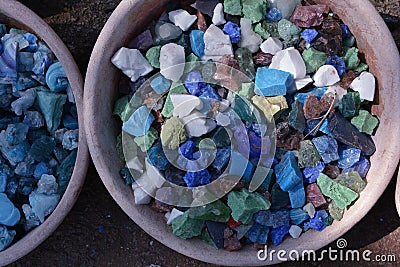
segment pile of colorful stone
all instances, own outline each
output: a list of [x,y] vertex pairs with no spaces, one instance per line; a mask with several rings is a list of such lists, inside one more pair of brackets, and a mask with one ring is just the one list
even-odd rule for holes
[[78,143],[78,120],[74,97],[64,70],[50,49],[33,34],[20,29],[10,28],[8,32],[6,25],[0,25],[0,152],[0,251],[4,250],[14,241],[23,237],[28,231],[44,222],[45,218],[55,209],[69,182],[76,159]]
[[[116,102],[114,113],[123,121],[122,131],[133,138],[134,142],[127,149],[122,134],[117,138],[117,149],[124,160],[123,150],[140,148],[121,171],[121,175],[127,184],[132,185],[136,204],[149,204],[159,212],[164,212],[168,224],[172,224],[173,233],[183,239],[198,237],[218,248],[237,251],[245,244],[265,245],[269,239],[275,245],[279,245],[287,235],[296,238],[309,229],[322,231],[335,220],[341,220],[345,209],[355,201],[366,185],[365,178],[370,167],[369,156],[375,152],[375,146],[371,138],[379,121],[369,112],[375,93],[375,79],[361,59],[355,39],[347,26],[324,5],[298,0],[198,0],[193,3],[169,4],[166,12],[145,31],[116,53],[111,62],[130,78],[130,94],[124,96]],[[244,166],[241,179],[225,196],[211,203],[194,207],[182,207],[160,202],[158,197],[167,192],[163,186],[165,180],[181,186],[196,188],[218,180],[226,168],[229,174],[236,175],[237,165]],[[209,165],[199,160],[208,148],[199,141],[205,138],[211,139],[216,147],[216,157]],[[255,118],[261,114],[270,122],[274,117],[276,126],[273,136],[263,136],[266,125]],[[264,181],[254,193],[248,188],[255,175]],[[178,160],[173,164],[165,150],[179,150]],[[245,135],[235,131],[238,120],[245,126]],[[234,70],[248,76],[248,81],[236,78]],[[243,153],[241,143],[249,142],[249,153]],[[158,180],[153,185],[144,189],[143,184],[152,179]],[[276,141],[276,154],[269,157],[273,145]],[[233,137],[241,141],[235,145],[231,143]],[[261,161],[261,172],[255,167]],[[185,157],[190,163],[179,161]],[[121,92],[129,91],[123,85]],[[233,124],[232,131],[225,129]],[[140,158],[142,152],[147,158]]]

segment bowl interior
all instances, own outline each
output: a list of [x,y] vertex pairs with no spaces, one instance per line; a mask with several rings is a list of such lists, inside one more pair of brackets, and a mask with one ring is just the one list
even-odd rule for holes
[[[170,227],[165,224],[162,214],[156,213],[147,206],[135,205],[132,189],[119,178],[119,170],[122,165],[118,158],[116,150],[116,137],[120,131],[112,115],[113,103],[118,94],[118,82],[121,74],[111,63],[111,58],[117,50],[146,28],[147,24],[153,20],[164,10],[167,0],[129,0],[121,2],[104,27],[94,48],[89,65],[85,83],[85,123],[89,146],[97,171],[111,195],[132,220],[153,237],[167,246],[187,256],[203,261],[218,264],[241,266],[273,264],[278,260],[264,262],[257,259],[257,253],[250,245],[238,252],[233,253],[222,250],[217,250],[198,240],[183,240],[173,235]],[[381,195],[392,177],[399,158],[399,124],[395,122],[400,114],[399,98],[400,90],[393,90],[400,85],[399,76],[400,62],[398,52],[390,33],[377,12],[368,0],[320,0],[315,2],[328,4],[350,28],[357,40],[360,51],[364,54],[371,71],[378,79],[378,96],[372,112],[380,118],[380,125],[374,137],[377,151],[371,158],[371,168],[367,177],[368,185],[353,206],[346,211],[342,221],[334,223],[322,232],[308,231],[298,239],[287,238],[278,248],[288,251],[295,249],[300,252],[307,250],[317,250],[338,238],[358,222],[370,209]],[[385,42],[385,49],[379,46]]]
[[38,16],[28,8],[16,1],[12,0],[2,0],[0,3],[0,23],[10,26],[26,30],[37,35],[39,39],[43,40],[54,53],[62,65],[66,73],[74,94],[78,113],[78,121],[80,126],[79,137],[79,144],[76,162],[71,179],[67,188],[58,205],[51,215],[42,224],[31,231],[21,239],[0,253],[0,266],[6,265],[26,255],[35,248],[54,232],[54,231],[61,223],[73,206],[77,199],[84,182],[89,162],[89,152],[87,147],[86,136],[84,132],[83,113],[83,79],[77,66],[72,56],[64,44],[54,31]]

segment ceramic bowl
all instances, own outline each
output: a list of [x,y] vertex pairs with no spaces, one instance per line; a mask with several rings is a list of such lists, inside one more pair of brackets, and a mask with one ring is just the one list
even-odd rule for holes
[[[217,250],[197,239],[183,240],[173,235],[171,228],[163,220],[163,215],[151,210],[149,206],[135,205],[132,189],[123,182],[119,175],[121,164],[116,152],[116,137],[121,130],[112,115],[113,106],[118,94],[117,85],[121,75],[119,70],[111,64],[111,58],[120,47],[126,46],[133,37],[145,30],[148,24],[163,12],[168,0],[125,0],[120,3],[107,22],[100,35],[91,56],[85,83],[85,124],[89,148],[96,168],[105,186],[114,199],[132,220],[151,236],[172,249],[189,257],[210,263],[235,266],[251,266],[271,264],[278,262],[276,258],[272,261],[258,261],[257,252],[250,246],[246,246],[243,250],[236,252]],[[358,200],[346,212],[341,222],[336,221],[322,232],[308,231],[298,239],[287,238],[278,248],[288,251],[295,249],[300,252],[307,250],[316,250],[327,245],[341,236],[363,218],[382,194],[392,177],[399,160],[400,142],[400,125],[398,121],[400,113],[400,61],[398,52],[389,30],[369,0],[321,0],[315,1],[329,5],[351,29],[357,39],[359,48],[364,54],[371,71],[377,78],[379,87],[372,113],[380,118],[380,125],[373,139],[377,148],[376,152],[371,158],[372,165],[367,177],[368,184]]]
[[26,30],[35,34],[49,46],[63,66],[73,91],[76,102],[78,114],[79,127],[79,144],[76,162],[71,179],[67,188],[58,205],[51,215],[47,217],[43,224],[31,231],[21,239],[0,253],[0,266],[6,265],[24,256],[34,249],[53,233],[70,211],[77,199],[83,185],[86,175],[88,164],[90,159],[83,124],[83,79],[77,66],[72,56],[66,46],[48,24],[47,24],[37,15],[25,6],[14,0],[0,0],[0,23]]

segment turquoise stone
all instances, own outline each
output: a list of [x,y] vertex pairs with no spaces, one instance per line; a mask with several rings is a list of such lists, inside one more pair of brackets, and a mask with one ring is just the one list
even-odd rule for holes
[[9,230],[5,227],[0,225],[0,251],[2,251],[6,249],[12,242],[16,234],[16,231],[12,230]]
[[123,125],[122,129],[129,134],[135,136],[142,136],[146,134],[149,130],[152,123],[155,119],[148,108],[146,106],[142,106],[136,110],[128,120]]
[[62,116],[63,111],[63,107],[67,100],[67,96],[63,94],[59,94],[47,91],[37,91],[37,101],[46,122],[47,128],[50,133],[54,133],[58,128],[60,124]]
[[186,239],[201,235],[204,225],[205,221],[203,220],[199,220],[190,218],[188,213],[186,211],[184,214],[178,217],[172,221],[173,234],[181,238]]

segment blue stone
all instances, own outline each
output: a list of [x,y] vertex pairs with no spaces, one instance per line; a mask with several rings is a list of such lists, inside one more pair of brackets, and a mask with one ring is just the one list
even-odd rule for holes
[[10,146],[4,145],[2,144],[3,140],[0,140],[0,149],[5,159],[7,159],[12,166],[15,166],[17,163],[22,162],[25,157],[28,153],[30,146],[28,142],[26,140],[15,146]]
[[371,165],[368,159],[364,157],[361,156],[359,161],[351,167],[347,168],[345,168],[342,172],[342,173],[346,173],[356,171],[359,173],[360,177],[365,178],[369,170]]
[[23,121],[23,123],[28,125],[30,129],[38,129],[44,126],[45,124],[44,118],[43,117],[41,113],[37,111],[26,111],[25,114]]
[[318,31],[314,29],[306,29],[302,32],[301,36],[306,42],[307,45],[311,45],[309,44],[317,37],[318,33]]
[[346,39],[352,37],[352,35],[347,25],[343,24],[340,24],[340,26],[342,30],[342,35],[344,39]]
[[54,92],[61,92],[65,90],[66,90],[69,85],[68,79],[66,74],[60,62],[55,62],[49,67],[46,73],[46,83],[50,90]]
[[323,133],[328,134],[326,135],[331,135],[331,133],[329,129],[329,127],[328,120],[324,120],[324,121],[320,127],[319,130],[320,131]]
[[161,75],[159,75],[155,78],[151,80],[150,85],[157,94],[162,94],[166,92],[170,87],[171,86],[171,82],[163,76]]
[[9,110],[10,104],[11,104],[13,100],[13,96],[12,94],[13,90],[11,86],[2,84],[0,84],[0,109]]
[[233,151],[231,157],[231,161],[230,165],[229,174],[232,175],[240,176],[244,178],[246,183],[250,183],[255,166],[245,157],[240,153],[236,151]]
[[188,73],[185,78],[184,84],[187,89],[191,95],[198,96],[200,96],[203,92],[204,87],[206,87],[206,83],[205,83],[203,78],[200,72],[198,71],[193,71],[189,73]]
[[187,159],[193,160],[193,154],[194,154],[196,150],[196,146],[194,142],[190,139],[188,140],[180,146],[180,150],[179,148],[181,155],[182,155]]
[[34,142],[31,147],[29,153],[33,158],[34,159],[39,162],[41,161],[45,161],[46,162],[50,160],[52,156],[52,154],[56,146],[56,142],[55,142],[54,138],[47,136],[42,136]]
[[274,69],[270,69],[266,67],[261,67],[257,69],[255,81],[255,87],[254,91],[257,95],[266,96],[273,96],[284,95],[293,88],[294,84],[294,79],[292,74],[288,72],[283,71]]
[[[270,192],[270,188],[272,183],[273,173],[274,173],[273,169],[270,169],[269,170],[263,182],[256,191],[263,193],[267,191]],[[269,169],[268,168],[263,167],[261,166],[257,166],[256,171],[255,169],[254,177],[257,177],[257,175],[260,171],[264,172]]]
[[223,148],[217,150],[215,159],[213,163],[212,162],[212,167],[218,171],[216,172],[222,172],[223,168],[227,165],[230,159],[231,151],[231,149],[229,148]]
[[312,139],[312,141],[317,150],[321,156],[325,164],[326,163],[327,164],[333,161],[335,161],[339,159],[338,150],[338,145],[335,139],[331,137],[326,136],[323,136]]
[[65,114],[63,117],[63,123],[64,127],[71,130],[78,129],[79,127],[78,118],[75,117],[69,114]]
[[277,246],[282,243],[284,237],[289,234],[290,225],[285,225],[280,227],[271,229],[270,234],[271,239],[273,244],[276,246]]
[[34,67],[32,68],[32,72],[37,75],[43,77],[46,73],[47,69],[48,69],[52,62],[52,58],[51,53],[50,51],[36,51],[34,54]]
[[276,228],[284,225],[288,225],[290,220],[290,214],[288,210],[284,209],[279,209],[281,210],[270,211],[272,210],[263,210],[258,212],[254,214],[253,218],[256,223],[260,225],[265,226]]
[[149,162],[159,170],[164,170],[168,169],[169,165],[169,162],[165,155],[161,145],[160,143],[156,143],[155,145],[148,150],[147,154]]
[[276,177],[277,182],[280,186],[283,191],[287,192],[291,190],[296,188],[298,185],[303,183],[303,179],[302,174],[300,170],[296,161],[294,153],[292,151],[288,151],[282,158],[280,163],[275,167]]
[[326,64],[334,66],[338,73],[341,78],[346,72],[346,65],[342,57],[336,56],[338,55],[334,55],[327,58]]
[[257,224],[255,224],[247,231],[246,236],[251,242],[259,244],[266,244],[268,239],[268,236],[270,228],[268,227]]
[[359,161],[361,153],[361,150],[356,148],[349,147],[349,146],[344,145],[339,148],[339,154],[338,167],[341,168],[349,168]]
[[317,166],[313,168],[304,168],[303,173],[303,178],[304,182],[309,183],[314,183],[316,182],[318,177],[323,171],[325,167],[325,165],[323,162],[319,162]]
[[304,93],[298,93],[294,95],[294,99],[301,103],[303,106],[305,102],[310,95],[313,94],[319,99],[321,99],[324,94],[326,93],[327,89],[326,87],[323,87],[319,88],[315,88],[312,90],[308,92]]
[[213,99],[219,101],[221,100],[221,97],[216,93],[214,88],[210,85],[208,84],[201,90],[203,91],[201,95],[200,94],[200,98],[207,99],[205,98]]
[[137,109],[123,125],[122,129],[129,134],[133,135],[134,136],[142,136],[146,134],[149,130],[151,125],[155,119],[148,108],[146,106],[142,106]]
[[265,17],[267,21],[274,22],[276,22],[282,19],[282,14],[278,9],[274,8],[270,8],[267,12]]
[[34,178],[39,179],[40,179],[43,174],[48,174],[50,175],[54,173],[47,163],[43,162],[41,162],[36,165],[33,175]]
[[22,91],[30,88],[35,87],[39,85],[37,81],[33,78],[31,73],[27,72],[23,72],[18,74],[18,78],[15,84],[13,84],[13,89],[17,91]]
[[75,130],[70,130],[66,132],[65,133],[63,137],[62,144],[63,148],[67,150],[73,150],[77,148],[78,147],[79,137],[79,130],[77,129]]
[[15,225],[19,222],[20,218],[20,213],[19,211],[9,199],[6,194],[2,193],[0,193],[0,225],[10,226],[14,226]]
[[17,192],[22,195],[27,196],[33,191],[34,181],[36,181],[32,178],[21,177],[20,179],[19,179]]
[[1,226],[0,224],[0,251],[2,251],[6,249],[12,242],[16,234],[16,231],[14,230],[6,230],[8,229],[4,226]]
[[31,157],[28,155],[24,160],[17,165],[14,171],[16,175],[22,176],[25,177],[29,177],[33,176],[34,171],[36,166],[35,164],[35,160]]
[[55,177],[59,178],[57,180],[59,187],[59,192],[64,192],[66,189],[74,169],[77,156],[77,150],[73,150],[61,163],[57,168],[55,176]]
[[5,191],[7,195],[12,196],[14,196],[17,190],[18,186],[18,182],[16,178],[14,177],[12,177],[8,182],[7,184],[6,191]]
[[307,229],[314,229],[318,231],[321,231],[325,229],[326,227],[325,222],[324,224],[324,219],[328,217],[328,215],[326,211],[324,210],[317,210],[314,217],[309,219],[308,221],[304,223],[304,228]]
[[187,172],[183,178],[186,183],[188,187],[188,188],[192,188],[200,186],[209,184],[211,181],[211,176],[207,169],[205,169],[200,171],[194,172]]
[[203,32],[199,30],[192,30],[190,33],[189,38],[190,36],[190,43],[193,53],[200,58],[204,56],[205,45],[204,40],[204,32]]
[[33,52],[38,49],[38,45],[37,43],[38,39],[34,34],[28,33],[24,33],[23,36],[28,42],[29,44],[30,45],[22,50],[24,51]]
[[294,188],[288,191],[289,192],[289,196],[292,208],[298,208],[303,207],[306,201],[306,197],[303,183],[300,183]]
[[41,193],[38,193],[34,191],[29,196],[29,202],[35,215],[37,216],[42,223],[44,222],[44,218],[52,212],[56,207],[59,201],[60,197],[60,195],[56,194],[51,194],[49,195]]
[[26,136],[29,130],[29,126],[23,123],[18,123],[16,124],[12,124],[8,125],[7,129],[4,134],[4,139],[2,138],[1,142],[6,142],[3,144],[7,144],[11,146],[16,145],[26,140]]
[[298,208],[290,210],[290,220],[291,224],[298,225],[305,221],[305,220],[309,219],[309,217],[308,213],[304,211],[304,210],[300,208]]
[[3,40],[4,36],[2,39],[4,50],[0,57],[0,83],[7,84],[13,84],[16,82],[17,78],[17,47],[18,43],[16,42],[7,43],[3,42]]
[[230,39],[231,43],[236,44],[234,43],[239,43],[239,42],[241,38],[241,31],[240,27],[236,24],[230,21],[229,21],[224,25],[223,30],[223,32],[230,37]]

